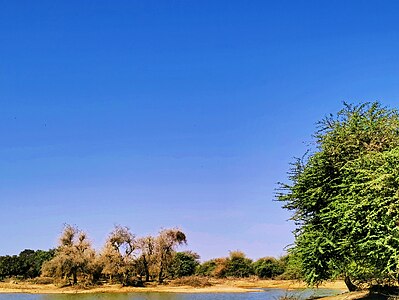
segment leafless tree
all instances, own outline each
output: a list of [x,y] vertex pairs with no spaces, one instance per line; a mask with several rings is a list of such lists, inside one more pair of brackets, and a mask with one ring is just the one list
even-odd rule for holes
[[151,274],[153,274],[154,269],[156,261],[155,250],[155,238],[151,236],[147,236],[141,238],[137,240],[137,247],[140,252],[140,255],[137,262],[138,269],[139,273],[144,273],[145,277],[145,281],[148,282],[150,279]]
[[56,251],[55,257],[51,260],[43,264],[42,271],[43,275],[67,279],[72,278],[72,283],[76,285],[79,275],[88,281],[92,276],[91,270],[93,266],[92,264],[95,259],[95,252],[91,245],[86,233],[73,226],[66,224],[59,240],[59,245]]
[[167,229],[161,230],[155,240],[155,255],[157,263],[158,282],[162,283],[165,278],[165,272],[170,265],[177,247],[178,246],[186,243],[186,235],[180,230],[175,228],[173,229]]
[[100,261],[103,268],[102,270],[103,274],[108,276],[111,282],[115,277],[126,286],[129,282],[129,277],[131,276],[134,269],[134,252],[136,247],[135,242],[135,236],[130,231],[128,227],[116,226],[110,234],[100,255]]

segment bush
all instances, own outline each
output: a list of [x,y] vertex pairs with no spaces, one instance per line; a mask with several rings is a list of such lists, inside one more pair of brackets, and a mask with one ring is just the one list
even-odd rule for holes
[[54,282],[54,278],[48,277],[38,277],[31,280],[31,282],[35,284],[53,284]]
[[195,274],[201,276],[213,276],[214,271],[217,265],[216,260],[214,259],[207,261],[197,266]]
[[169,275],[173,278],[178,278],[187,276],[191,276],[195,274],[196,268],[199,264],[198,260],[200,256],[196,253],[190,251],[186,251],[184,252],[177,252],[174,256],[173,260],[169,269]]
[[228,265],[228,259],[226,258],[218,258],[214,260],[215,262],[215,267],[211,274],[214,277],[219,278],[223,278],[227,276],[226,273],[227,273]]
[[284,273],[284,266],[282,262],[273,257],[266,257],[260,259],[253,263],[253,266],[255,274],[260,278],[273,278]]
[[253,271],[252,264],[252,260],[246,257],[244,253],[239,251],[232,251],[234,252],[230,252],[230,256],[227,260],[227,268],[225,274],[225,276],[230,277],[240,277],[238,278],[248,277],[254,273]]
[[239,251],[233,251],[228,258],[218,258],[207,261],[197,267],[196,274],[202,276],[209,276],[218,278],[233,277],[237,277],[241,278],[244,277],[248,277],[254,274],[252,266],[252,260],[246,257],[244,253]]

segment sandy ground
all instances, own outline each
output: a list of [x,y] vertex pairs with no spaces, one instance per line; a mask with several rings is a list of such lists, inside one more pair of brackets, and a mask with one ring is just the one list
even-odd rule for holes
[[362,299],[366,300],[381,299],[380,297],[374,297],[371,295],[370,295],[368,291],[359,291],[355,292],[349,292],[343,293],[339,295],[335,296],[321,298],[324,300],[355,300]]
[[[213,285],[209,287],[204,287],[196,288],[188,286],[173,286],[173,283],[166,285],[155,285],[142,288],[136,287],[123,287],[120,285],[106,285],[91,287],[86,289],[71,287],[66,287],[60,288],[53,284],[35,284],[23,282],[18,282],[10,283],[0,282],[0,293],[41,293],[46,294],[89,293],[123,293],[146,292],[162,292],[185,293],[233,293],[252,292],[259,288],[273,288],[296,289],[306,288],[305,284],[297,281],[281,280],[266,280],[249,279],[245,280],[215,280],[211,281]],[[325,288],[336,289],[346,291],[346,287],[344,283],[340,281],[324,283],[320,288]],[[331,298],[330,300],[354,300],[352,299],[335,299]]]

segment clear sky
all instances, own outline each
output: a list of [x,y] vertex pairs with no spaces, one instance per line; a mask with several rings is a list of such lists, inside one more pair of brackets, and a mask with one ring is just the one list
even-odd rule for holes
[[18,253],[25,248],[46,249],[55,246],[64,223],[74,224],[87,231],[98,249],[114,224],[128,225],[136,235],[155,234],[162,227],[180,227],[188,234],[188,248],[198,252],[205,259],[227,255],[229,250],[242,250],[252,258],[283,254],[285,246],[293,241],[289,216],[273,199],[277,182],[286,180],[286,172],[293,157],[302,155],[309,145],[317,120],[340,109],[343,101],[355,102],[377,100],[391,107],[399,107],[399,1],[214,1],[167,0],[71,1],[18,1],[0,0],[0,255]]

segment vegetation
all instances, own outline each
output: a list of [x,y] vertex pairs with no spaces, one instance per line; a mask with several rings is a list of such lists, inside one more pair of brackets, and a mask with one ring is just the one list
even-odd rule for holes
[[238,278],[248,277],[253,274],[252,260],[246,257],[244,253],[239,251],[232,251],[234,252],[230,252],[230,256],[229,257],[226,261],[226,267],[225,274],[223,274],[227,277],[240,277]]
[[289,259],[287,255],[278,259],[277,258],[269,257],[261,258],[254,262],[250,259],[246,257],[244,253],[239,251],[230,252],[229,257],[212,259],[197,266],[196,275],[201,276],[220,278],[232,277],[239,278],[243,278],[255,275],[263,279],[283,278],[286,279],[298,279],[297,274],[291,264],[289,266]]
[[161,231],[155,239],[155,244],[156,268],[158,280],[159,283],[162,283],[166,276],[166,272],[173,262],[173,259],[176,251],[175,250],[178,245],[187,243],[185,234],[182,231],[174,229],[166,229]]
[[172,262],[168,271],[168,274],[173,278],[178,278],[195,275],[196,269],[200,264],[199,261],[200,256],[196,253],[191,251],[187,251],[183,252],[177,252],[174,256]]
[[208,277],[196,276],[185,276],[187,277],[182,277],[174,280],[174,285],[188,286],[195,287],[207,287],[212,286],[212,284],[209,280]]
[[156,263],[155,246],[155,238],[151,236],[149,236],[138,239],[136,244],[138,249],[141,253],[136,261],[136,265],[137,271],[140,276],[145,276],[145,282],[149,282],[152,274],[154,273]]
[[280,259],[270,258],[263,258],[254,262],[239,251],[230,252],[228,257],[214,259],[203,263],[199,262],[200,257],[197,253],[190,251],[177,252],[177,247],[187,242],[186,236],[180,229],[162,229],[157,236],[149,236],[138,238],[127,227],[117,226],[112,230],[100,252],[96,253],[86,233],[74,226],[65,225],[56,249],[45,251],[24,250],[17,256],[0,256],[0,280],[7,277],[34,278],[40,277],[34,282],[56,282],[62,286],[79,284],[81,286],[104,282],[117,283],[127,286],[143,286],[145,282],[154,281],[161,283],[168,279],[173,279],[175,284],[197,287],[211,286],[209,278],[224,278],[228,277],[241,278],[257,275],[261,278],[276,278],[288,269],[287,256]]
[[308,284],[317,284],[328,279],[342,277],[350,290],[355,290],[358,284],[392,284],[398,281],[399,241],[399,116],[398,111],[382,107],[379,103],[366,103],[354,106],[346,104],[337,115],[331,115],[322,120],[314,136],[316,148],[304,157],[295,161],[289,174],[290,184],[282,184],[282,189],[277,198],[285,203],[284,208],[294,211],[292,218],[299,227],[295,232],[296,239],[295,245],[290,251]]
[[56,249],[47,251],[24,250],[17,256],[0,256],[0,279],[7,277],[32,278],[40,276],[49,276],[67,284],[89,284],[104,281],[126,285],[142,285],[146,282],[155,281],[162,283],[167,279],[175,279],[181,285],[207,286],[210,278],[245,278],[251,276],[262,278],[296,279],[303,278],[309,285],[317,285],[325,280],[343,278],[349,290],[355,290],[363,284],[371,285],[376,290],[383,286],[392,286],[399,283],[399,116],[396,110],[385,108],[376,102],[357,105],[346,105],[335,115],[330,115],[319,122],[314,138],[315,148],[307,152],[303,158],[295,160],[289,173],[289,183],[282,184],[277,196],[278,200],[283,202],[285,208],[293,212],[292,219],[296,222],[295,242],[288,255],[280,258],[266,257],[253,261],[239,251],[231,251],[228,257],[217,258],[200,263],[198,254],[191,251],[177,252],[179,246],[187,243],[186,234],[177,228],[161,230],[156,236],[136,237],[127,227],[115,226],[99,254],[94,250],[86,233],[73,226],[66,225]]
[[276,258],[272,257],[266,257],[260,259],[253,264],[254,273],[260,278],[273,278],[284,273],[285,269],[284,267],[285,267],[282,260],[277,260]]
[[33,278],[37,277],[41,275],[41,268],[43,263],[53,258],[54,256],[55,250],[51,250],[47,251],[40,250],[34,251],[35,250],[26,249],[18,255],[8,256],[0,256],[0,279],[3,279],[7,277],[20,277],[25,279],[29,278]]
[[[96,254],[84,232],[70,225],[66,225],[60,239],[59,245],[52,259],[44,263],[42,268],[44,276],[49,276],[73,285],[77,284],[79,279],[81,283],[88,284],[97,282],[102,278],[106,278],[112,283],[120,283],[124,285],[143,285],[141,276],[145,275],[145,281],[150,281],[150,279],[157,278],[158,282],[162,283],[173,263],[176,255],[176,247],[186,242],[186,237],[184,233],[177,229],[167,229],[160,231],[159,235],[155,237],[148,237],[137,240],[127,227],[115,226],[114,230],[110,233],[102,250],[99,254]],[[175,270],[177,275],[182,270]]]
[[67,279],[72,278],[72,283],[77,284],[78,280],[78,276],[87,282],[92,280],[92,264],[95,260],[95,252],[88,240],[86,233],[77,229],[78,228],[68,225],[66,225],[62,234],[59,240],[59,246],[56,250],[55,255],[52,259],[44,263],[42,269],[44,276],[59,278],[67,280]]
[[135,262],[134,258],[135,242],[135,238],[134,236],[127,227],[115,226],[114,230],[110,234],[106,242],[103,250],[100,254],[99,260],[102,272],[102,274],[108,276],[110,283],[114,280],[120,282],[124,285],[130,285],[130,279],[134,274],[134,266]]

